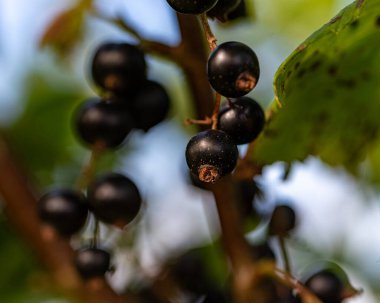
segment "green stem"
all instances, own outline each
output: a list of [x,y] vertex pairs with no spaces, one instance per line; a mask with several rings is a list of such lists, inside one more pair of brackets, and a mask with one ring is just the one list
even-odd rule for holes
[[284,264],[285,271],[289,273],[291,273],[291,269],[290,262],[286,246],[286,242],[285,237],[281,236],[279,236],[278,239],[280,246],[280,248]]

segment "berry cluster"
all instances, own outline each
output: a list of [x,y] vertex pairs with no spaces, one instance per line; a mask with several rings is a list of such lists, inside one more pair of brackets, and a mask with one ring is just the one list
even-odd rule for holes
[[[146,132],[165,119],[170,107],[169,97],[162,85],[147,78],[147,65],[144,52],[137,46],[126,43],[112,43],[103,44],[96,50],[91,63],[91,78],[101,92],[99,96],[85,100],[74,113],[74,128],[79,140],[92,150],[92,159],[83,171],[78,188],[56,188],[42,195],[38,204],[39,216],[44,225],[61,236],[70,237],[80,232],[85,226],[89,216],[94,218],[94,233],[90,245],[85,245],[76,250],[74,263],[81,277],[86,280],[104,276],[110,268],[112,253],[98,245],[98,221],[120,228],[130,224],[139,214],[142,204],[142,200],[139,190],[133,181],[123,174],[112,172],[103,173],[95,177],[93,163],[95,156],[104,151],[119,148],[133,129],[140,129]],[[211,128],[194,135],[187,144],[185,155],[193,185],[206,189],[220,178],[233,172],[239,159],[238,145],[251,143],[261,134],[265,123],[265,114],[259,103],[247,96],[257,85],[260,75],[259,61],[254,51],[242,42],[230,41],[218,45],[204,26],[211,50],[207,63],[208,82],[215,92],[215,108],[211,119],[195,123],[210,124]],[[213,280],[201,255],[191,252],[181,256],[169,267],[169,271],[185,294],[190,293],[194,302],[230,302],[230,295]],[[279,204],[274,209],[267,221],[267,231],[264,243],[252,245],[247,252],[254,265],[263,262],[276,263],[277,257],[269,245],[269,240],[278,240],[286,275],[291,272],[284,241],[297,226],[297,215],[290,205]],[[245,0],[167,0],[168,4],[179,13],[190,14],[202,14],[202,18],[215,18],[224,23],[245,13]],[[330,269],[325,268],[309,276],[303,285],[324,303],[341,303],[345,296],[345,286],[340,275]],[[256,277],[254,287],[260,302],[283,303],[300,303],[301,294],[294,293],[289,285],[291,278],[286,278],[287,284],[279,282],[267,274]],[[232,178],[241,221],[258,216],[253,202],[260,194],[260,188],[251,175],[247,178]],[[227,101],[220,107],[220,101],[223,96]]]
[[[216,99],[222,96],[228,99],[227,105],[219,110],[219,102],[215,102],[216,110],[220,112],[216,119],[218,123],[213,123],[212,129],[201,132],[191,138],[186,148],[186,161],[191,171],[200,181],[208,183],[213,182],[233,171],[237,163],[239,155],[237,145],[250,143],[258,136],[264,127],[265,119],[263,109],[256,101],[248,97],[243,97],[254,89],[259,79],[260,71],[258,59],[254,51],[246,45],[240,42],[231,41],[222,43],[218,46],[213,47],[207,63],[207,72],[209,83],[216,93]],[[209,16],[224,20],[228,14],[239,6],[241,1],[168,1],[169,5],[179,13],[194,14],[201,14],[208,12]]]
[[[231,173],[235,169],[239,155],[237,145],[252,143],[263,130],[265,122],[265,115],[263,110],[257,102],[246,95],[256,87],[260,74],[260,68],[258,59],[254,51],[249,47],[241,42],[231,41],[216,45],[216,40],[209,29],[206,16],[210,18],[216,18],[222,22],[229,21],[231,13],[244,5],[244,1],[234,0],[202,1],[176,1],[166,0],[176,12],[188,14],[201,14],[201,18],[211,50],[207,64],[207,73],[209,83],[216,93],[214,115],[211,119],[212,128],[198,133],[188,141],[186,149],[186,161],[190,170],[191,181],[194,185],[203,189],[208,189],[207,184],[215,182],[220,178]],[[203,264],[197,255],[187,254],[178,259],[173,269],[174,276],[184,288],[192,293],[205,296],[203,300],[228,302],[226,294],[215,288],[207,277]],[[268,221],[267,228],[267,238],[277,238],[285,267],[286,272],[291,272],[285,245],[285,240],[296,226],[297,222],[296,214],[291,206],[279,204],[273,211]],[[333,271],[326,268],[315,273],[304,282],[305,287],[324,303],[340,303],[344,298],[343,283],[341,277]],[[258,281],[256,286],[260,295],[260,302],[301,302],[301,296],[295,294],[292,290],[269,278],[264,278]],[[240,211],[242,221],[247,217],[258,215],[253,206],[253,200],[259,192],[257,185],[253,179],[242,179],[234,178],[237,207]],[[268,258],[275,261],[276,257],[267,244],[252,247],[252,259],[257,262]],[[220,97],[224,97],[228,100],[225,105],[220,108]],[[207,120],[203,121],[194,120],[194,123],[207,124]]]
[[[115,149],[123,143],[132,129],[137,128],[146,131],[164,120],[169,110],[170,102],[168,95],[162,85],[146,78],[147,65],[143,51],[136,46],[125,43],[105,43],[98,48],[93,57],[91,67],[91,74],[93,81],[102,91],[106,97],[94,97],[83,102],[74,114],[74,127],[80,141],[92,150],[93,155],[105,150]],[[139,190],[133,181],[121,173],[108,172],[102,174],[95,178],[90,177],[83,185],[82,181],[78,189],[59,188],[48,191],[39,199],[38,210],[39,216],[42,222],[62,236],[69,237],[79,232],[84,226],[90,213],[95,219],[94,234],[91,245],[83,247],[77,250],[74,263],[80,275],[85,279],[103,276],[110,267],[110,252],[97,246],[98,221],[122,228],[131,222],[138,215],[142,202]],[[87,177],[88,172],[84,172],[81,177]]]

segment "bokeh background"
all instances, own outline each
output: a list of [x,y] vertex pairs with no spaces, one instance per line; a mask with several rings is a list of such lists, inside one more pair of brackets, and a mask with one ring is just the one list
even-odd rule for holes
[[[54,0],[0,0],[0,123],[2,135],[6,137],[20,163],[28,172],[33,183],[41,191],[53,185],[69,185],[73,183],[89,152],[77,142],[71,127],[71,112],[80,102],[97,93],[88,76],[88,62],[95,47],[103,41],[120,40],[136,42],[132,36],[101,20],[87,16],[84,36],[68,57],[60,57],[49,48],[39,49],[39,40],[50,21],[64,9],[70,7],[75,1]],[[218,235],[219,231],[211,194],[189,185],[183,151],[194,129],[185,126],[183,121],[192,115],[193,110],[184,77],[179,69],[172,63],[147,55],[150,78],[162,83],[170,94],[173,105],[168,119],[146,133],[136,131],[130,135],[124,147],[116,152],[106,156],[102,163],[105,168],[123,171],[136,182],[144,196],[145,210],[136,227],[129,231],[119,232],[102,225],[101,236],[104,245],[114,250],[115,272],[108,277],[112,287],[121,291],[132,281],[154,276],[164,261],[172,254],[209,242]],[[365,293],[347,302],[360,303],[374,303],[380,300],[380,241],[377,231],[380,226],[379,196],[377,190],[352,177],[342,168],[330,168],[315,158],[310,158],[304,163],[295,163],[290,175],[284,180],[285,164],[279,163],[266,167],[258,180],[266,197],[257,204],[263,213],[270,211],[277,202],[286,201],[294,207],[298,215],[298,226],[288,243],[294,274],[298,276],[313,264],[327,259],[336,262],[346,270],[354,286],[364,289]],[[305,38],[329,20],[350,1],[327,0],[255,1],[246,1],[252,18],[225,25],[213,22],[212,27],[219,41],[238,40],[252,46],[258,55],[262,70],[259,86],[251,94],[263,107],[267,107],[273,100],[272,80],[278,66]],[[0,302],[72,302],[52,286],[47,274],[31,251],[0,211]],[[98,0],[96,5],[108,15],[122,17],[136,27],[143,36],[174,45],[179,41],[176,19],[165,0]],[[263,236],[265,222],[246,236],[253,241]],[[74,248],[91,235],[85,230],[80,237],[73,239]],[[130,242],[133,234],[135,241],[132,247]],[[271,243],[276,251],[276,243]],[[136,270],[136,258],[139,264]]]

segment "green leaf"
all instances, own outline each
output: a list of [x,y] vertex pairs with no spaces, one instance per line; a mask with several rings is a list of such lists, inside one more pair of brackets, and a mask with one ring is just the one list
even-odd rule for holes
[[281,66],[275,75],[274,86],[277,98],[272,107],[271,118],[263,134],[258,140],[254,157],[258,161],[264,164],[280,161],[291,162],[297,160],[303,160],[310,155],[317,155],[324,161],[332,165],[343,165],[351,171],[357,173],[360,165],[366,157],[371,161],[370,155],[376,155],[376,161],[373,161],[373,171],[380,171],[379,149],[380,145],[379,135],[380,127],[379,115],[380,111],[380,86],[378,82],[380,75],[380,54],[378,47],[380,32],[380,2],[376,0],[365,0],[352,3],[299,46]]

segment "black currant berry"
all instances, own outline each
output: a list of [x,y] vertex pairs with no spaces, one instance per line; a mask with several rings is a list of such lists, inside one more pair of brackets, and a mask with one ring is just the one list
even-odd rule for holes
[[251,255],[254,261],[267,260],[271,260],[275,261],[275,255],[273,251],[267,242],[263,242],[265,243],[257,244],[251,244],[250,247],[251,251]]
[[81,277],[85,280],[97,277],[103,277],[110,267],[110,253],[102,249],[93,247],[89,247],[87,248],[83,248],[77,251],[76,251],[74,263]]
[[212,8],[218,1],[219,0],[167,0],[168,4],[176,11],[180,13],[187,14],[201,14],[206,12]]
[[341,296],[343,288],[343,284],[340,278],[336,274],[329,270],[325,269],[318,272],[309,277],[305,283],[305,286],[313,293],[324,303],[341,303]]
[[146,63],[144,54],[142,50],[136,46],[126,43],[103,43],[96,51],[92,60],[91,72],[94,82],[103,89],[117,94],[134,93],[146,79]]
[[141,197],[138,189],[134,182],[122,174],[114,173],[108,173],[97,178],[88,188],[88,199],[90,208],[97,218],[107,223],[113,224],[119,227],[123,227],[134,219],[138,213],[141,206]]
[[270,235],[283,236],[285,236],[295,227],[296,223],[296,215],[294,211],[290,206],[286,205],[278,205],[280,206],[276,206],[272,214],[269,224],[268,230]]
[[233,11],[237,8],[241,1],[242,0],[219,0],[215,6],[210,10],[207,12],[207,16],[211,18],[217,18],[219,21],[224,22],[228,21],[228,14]]
[[258,59],[255,53],[251,48],[244,44],[239,42],[226,42],[219,45],[210,55],[207,66],[208,78],[211,85],[217,92],[223,96],[233,98],[240,97],[247,94],[255,87],[259,79],[260,69]]
[[92,146],[97,146],[103,148],[115,148],[121,144],[132,129],[133,125],[132,118],[123,105],[111,102],[97,98],[93,98],[83,103],[76,112],[75,119],[75,125],[76,131],[82,141]]
[[195,294],[203,294],[208,291],[208,289],[212,288],[213,281],[208,270],[204,257],[202,253],[196,249],[188,251],[178,257],[171,265],[171,271],[173,278],[177,281],[179,286],[183,289]]
[[84,196],[79,192],[69,189],[55,189],[43,195],[38,202],[38,213],[42,222],[53,227],[61,236],[71,236],[80,230],[83,226],[86,220],[88,212],[87,204],[86,204]]
[[228,14],[227,19],[228,21],[235,20],[241,18],[247,18],[248,16],[247,8],[245,2],[245,0],[241,0],[238,6]]
[[135,120],[135,127],[147,131],[152,127],[163,121],[166,117],[168,113],[170,106],[170,100],[168,95],[164,87],[160,84],[156,82],[148,80],[143,84],[141,89],[134,97],[131,103],[131,111]]
[[254,100],[248,97],[242,97],[233,100],[230,106],[225,107],[220,111],[218,119],[218,128],[227,133],[233,138],[236,145],[249,143],[257,137],[263,129],[265,121],[265,115],[263,110],[259,104]]
[[223,131],[217,130],[208,130],[201,132],[191,138],[186,148],[186,160],[189,167],[193,174],[197,176],[203,182],[214,182],[227,174],[232,172],[236,165],[238,157],[238,150],[231,137]]

